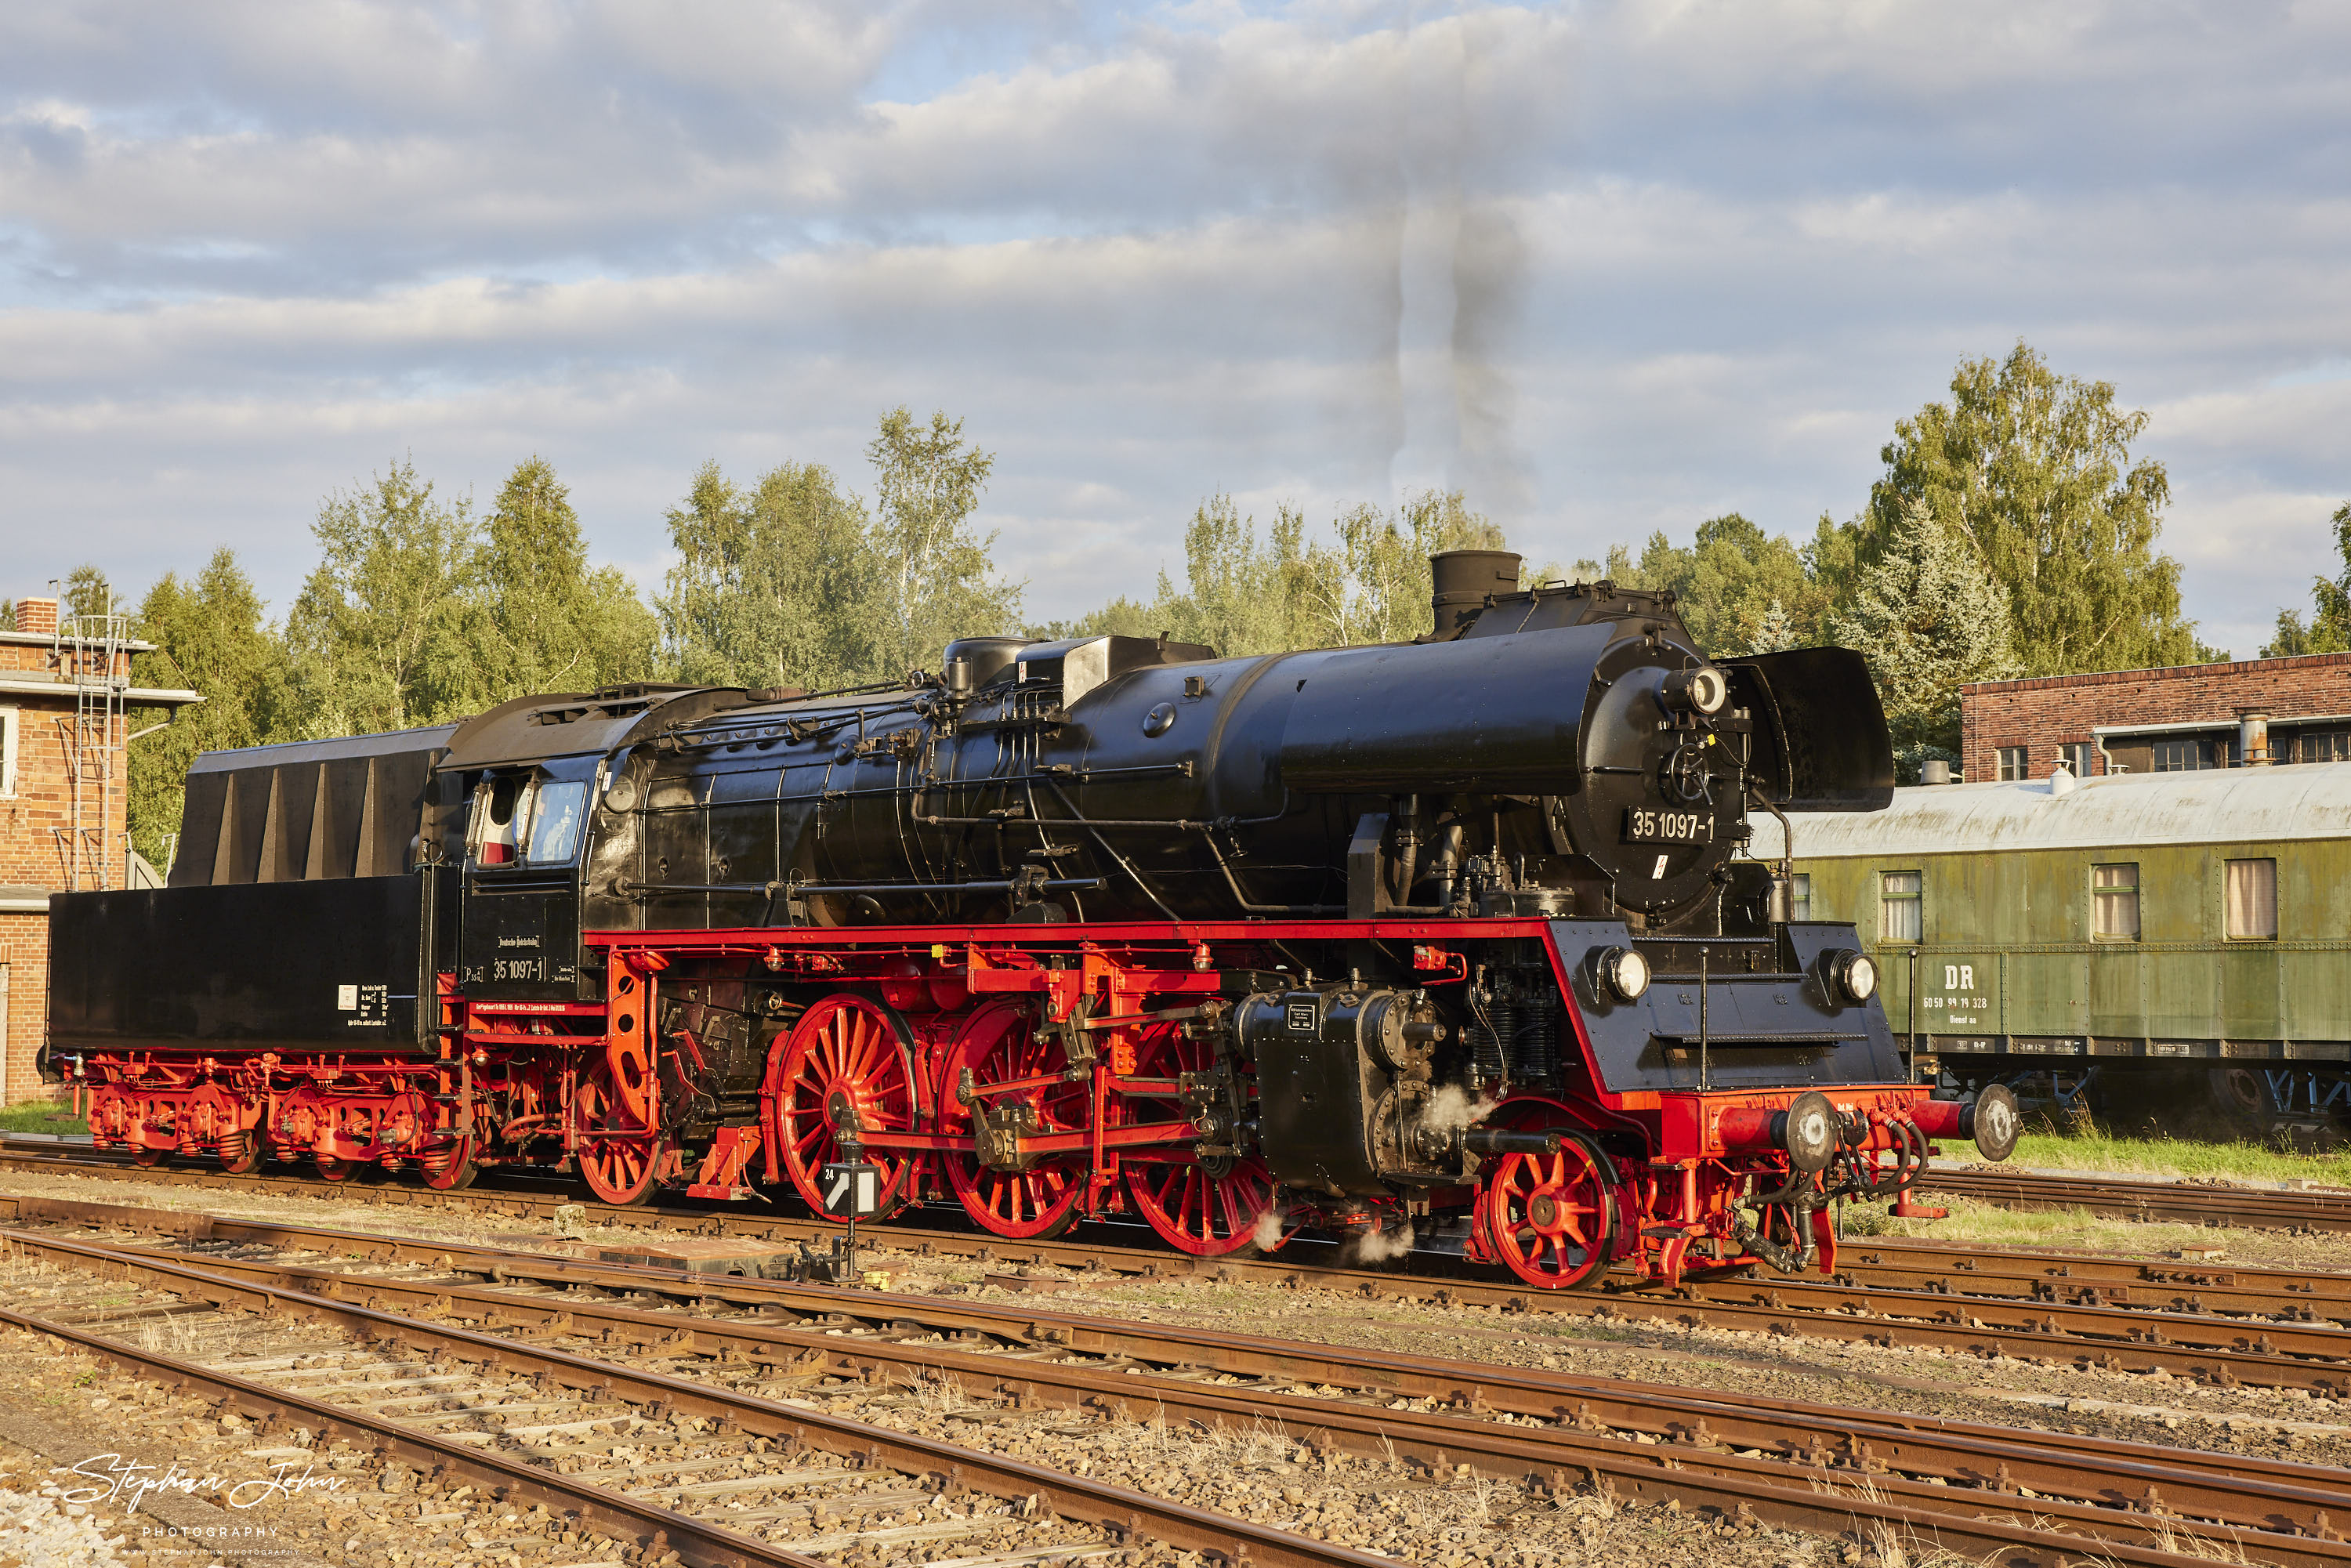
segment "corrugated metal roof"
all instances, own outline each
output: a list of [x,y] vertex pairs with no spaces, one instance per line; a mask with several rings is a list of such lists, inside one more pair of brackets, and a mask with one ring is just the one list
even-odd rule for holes
[[399,755],[438,750],[444,747],[458,727],[446,725],[367,735],[306,741],[292,741],[199,753],[193,762],[190,773],[232,772],[250,768],[298,765],[356,757]]
[[[2058,794],[2046,780],[1897,789],[1893,804],[1883,812],[1809,813],[1792,818],[1797,860],[1989,852],[2014,849],[2079,849],[2126,844],[2229,843],[2351,836],[2351,762],[2093,778]],[[1780,825],[1765,812],[1750,816],[1755,831],[1750,852],[1759,859],[1780,855]]]

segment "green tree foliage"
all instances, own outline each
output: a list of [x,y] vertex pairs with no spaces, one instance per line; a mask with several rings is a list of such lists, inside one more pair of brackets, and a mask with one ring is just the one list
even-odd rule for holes
[[473,574],[477,617],[469,630],[475,647],[473,683],[486,706],[528,693],[582,690],[649,678],[655,673],[657,630],[653,616],[623,574],[611,566],[591,569],[576,514],[551,465],[535,455],[515,467],[487,518]]
[[1112,632],[1143,635],[1166,631],[1175,640],[1206,644],[1227,655],[1248,655],[1340,643],[1407,641],[1428,629],[1433,586],[1427,557],[1449,549],[1503,549],[1501,529],[1468,507],[1460,492],[1411,495],[1395,513],[1359,505],[1333,519],[1330,542],[1309,541],[1303,514],[1280,507],[1266,536],[1221,493],[1201,503],[1185,531],[1186,575],[1180,587],[1163,571],[1149,605],[1121,598],[1081,621],[1034,628],[1038,634],[1067,636]]
[[875,570],[862,503],[840,490],[831,473],[820,465],[784,463],[747,492],[728,481],[714,461],[700,469],[684,501],[665,515],[678,557],[656,601],[663,651],[679,679],[700,684],[829,688],[871,679],[876,665]]
[[1785,538],[1770,534],[1735,511],[1701,522],[1691,548],[1675,547],[1662,531],[1653,533],[1636,559],[1624,544],[1612,547],[1606,562],[1579,561],[1576,573],[1585,580],[1603,577],[1625,586],[1646,590],[1671,590],[1677,596],[1678,610],[1699,647],[1720,658],[1799,646],[1817,640],[1828,599],[1799,548]]
[[2273,642],[2262,650],[2262,658],[2351,651],[2351,500],[2336,509],[2331,520],[2342,569],[2336,579],[2315,578],[2313,584],[2313,607],[2306,624],[2300,611],[2281,609]]
[[137,610],[136,632],[155,647],[133,659],[134,685],[197,691],[205,700],[168,716],[163,710],[132,710],[132,731],[171,721],[131,743],[129,800],[130,828],[137,849],[157,866],[168,866],[171,839],[179,830],[185,774],[198,752],[253,746],[277,737],[287,695],[283,646],[264,619],[265,606],[232,551],[223,547],[191,581],[168,572],[149,591]]
[[963,439],[963,423],[936,411],[924,426],[903,405],[884,415],[866,455],[875,472],[876,488],[869,542],[883,596],[875,605],[878,670],[886,676],[935,665],[946,642],[956,636],[1014,631],[1019,624],[1021,587],[996,577],[990,553],[996,536],[975,534],[970,520],[993,465],[993,456]]
[[2203,652],[2180,612],[2179,562],[2154,550],[2169,483],[2162,464],[2130,453],[2149,416],[2118,408],[2112,384],[2058,376],[2036,352],[2021,341],[2004,361],[1966,360],[1952,376],[1950,402],[1928,402],[1915,418],[1900,421],[1881,455],[1886,468],[1855,528],[1854,557],[1865,570],[1912,529],[1914,508],[1966,542],[2008,601],[2018,657],[2028,674],[2038,675],[2193,662]]
[[117,602],[110,581],[105,572],[96,565],[85,563],[73,570],[64,583],[60,596],[60,615],[68,617],[103,616],[112,613],[128,613],[131,608],[128,604]]
[[2006,678],[2019,674],[2005,598],[1985,574],[1963,538],[1936,522],[1923,502],[1916,502],[1875,560],[1859,570],[1850,598],[1829,613],[1823,625],[1830,642],[1865,653],[1891,728],[1899,782],[1917,783],[1923,761],[1935,758],[1957,762],[1959,751],[1959,687],[1965,683]]
[[402,460],[364,487],[329,495],[312,527],[323,556],[287,614],[285,633],[291,674],[289,727],[292,736],[315,737],[387,731],[444,722],[475,708],[484,691],[477,669],[479,533],[468,498],[451,504],[434,499],[433,483],[419,479],[411,462]]

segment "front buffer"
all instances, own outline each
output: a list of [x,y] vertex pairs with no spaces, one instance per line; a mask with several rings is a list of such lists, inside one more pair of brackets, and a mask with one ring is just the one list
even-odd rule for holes
[[2019,1128],[2013,1099],[1996,1087],[1971,1103],[1933,1100],[1928,1086],[1907,1083],[1865,959],[1849,926],[1813,922],[1780,925],[1771,939],[1636,937],[1616,922],[1551,922],[1547,939],[1583,1068],[1552,1092],[1510,1092],[1485,1121],[1493,1154],[1479,1169],[1468,1249],[1474,1260],[1500,1263],[1529,1283],[1552,1290],[1593,1283],[1617,1265],[1642,1278],[1674,1282],[1688,1271],[1761,1263],[1784,1271],[1834,1270],[1835,1239],[1829,1210],[1838,1198],[1895,1202],[1898,1212],[1935,1217],[1907,1199],[1939,1139],[1970,1138],[1991,1160],[2011,1153]]

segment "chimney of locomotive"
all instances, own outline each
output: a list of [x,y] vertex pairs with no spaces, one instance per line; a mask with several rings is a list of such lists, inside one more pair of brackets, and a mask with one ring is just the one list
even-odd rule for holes
[[1433,586],[1432,606],[1434,622],[1430,641],[1453,640],[1479,613],[1490,597],[1518,591],[1522,557],[1507,550],[1458,549],[1437,553],[1430,558]]

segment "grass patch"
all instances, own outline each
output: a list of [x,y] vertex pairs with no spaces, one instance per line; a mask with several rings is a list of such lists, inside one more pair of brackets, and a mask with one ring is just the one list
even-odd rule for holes
[[[73,1115],[68,1103],[44,1101],[26,1101],[0,1108],[0,1131],[53,1134],[82,1134],[88,1131],[86,1123]],[[53,1120],[61,1115],[65,1120]]]
[[2325,1154],[2287,1154],[2253,1143],[2212,1143],[2166,1137],[2117,1136],[2093,1125],[2074,1134],[2027,1133],[2022,1136],[2011,1162],[2018,1166],[2142,1175],[2179,1178],[2216,1177],[2275,1182],[2300,1178],[2351,1186],[2351,1148]]

